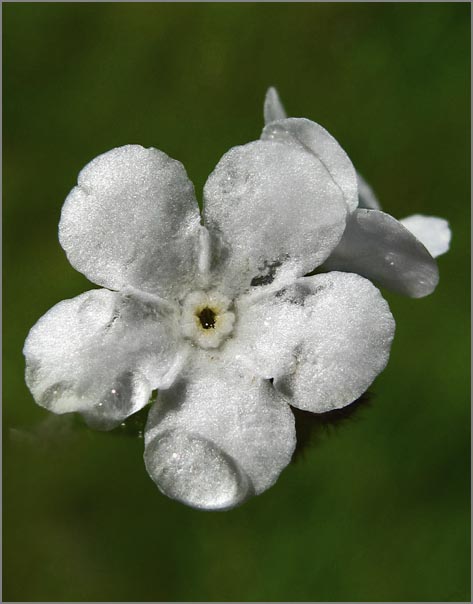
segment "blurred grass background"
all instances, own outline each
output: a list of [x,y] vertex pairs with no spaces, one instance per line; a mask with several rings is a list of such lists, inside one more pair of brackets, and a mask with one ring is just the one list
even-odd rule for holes
[[[4,249],[3,427],[4,431],[4,599],[15,601],[232,601],[469,601],[469,496],[469,259],[470,5],[457,3],[314,4],[3,3]],[[199,513],[163,497],[143,469],[141,440],[78,429],[36,407],[24,383],[22,345],[30,327],[51,305],[91,288],[86,279],[70,267],[56,237],[61,205],[83,165],[103,151],[127,143],[155,146],[183,162],[199,193],[207,176],[227,148],[260,137],[264,92],[269,85],[276,85],[290,115],[309,117],[322,124],[336,137],[377,192],[385,210],[400,218],[415,212],[445,216],[454,230],[451,251],[439,260],[441,279],[437,291],[427,299],[411,300],[387,294],[398,326],[389,366],[374,384],[375,404],[306,453],[304,458],[285,470],[274,488],[233,512]]]

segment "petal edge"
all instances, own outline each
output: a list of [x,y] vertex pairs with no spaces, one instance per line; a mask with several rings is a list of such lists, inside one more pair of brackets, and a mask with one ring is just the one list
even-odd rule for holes
[[388,214],[377,210],[357,209],[350,217],[344,234],[339,244],[321,268],[326,271],[338,271],[356,273],[377,283],[381,286],[400,294],[415,298],[424,297],[433,292],[439,280],[437,263],[424,246],[414,235],[397,220]]

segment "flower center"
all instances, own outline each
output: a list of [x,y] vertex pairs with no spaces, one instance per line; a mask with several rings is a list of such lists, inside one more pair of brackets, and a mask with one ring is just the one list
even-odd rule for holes
[[207,307],[201,311],[199,315],[199,319],[201,324],[204,329],[211,329],[215,328],[215,324],[216,314],[211,308]]
[[233,325],[235,320],[235,316],[233,312],[229,310],[232,302],[227,297],[215,291],[206,292],[200,291],[190,293],[182,303],[181,322],[182,333],[185,337],[190,339],[196,344],[203,348],[217,348],[233,330]]

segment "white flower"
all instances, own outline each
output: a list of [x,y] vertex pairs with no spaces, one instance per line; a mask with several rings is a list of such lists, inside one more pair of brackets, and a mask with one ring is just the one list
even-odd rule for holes
[[[353,221],[363,231],[366,210],[358,210],[357,175],[349,159],[335,140],[319,125],[304,119],[284,119],[268,123],[260,140],[230,150],[222,158],[204,187],[204,211],[200,217],[193,188],[182,165],[158,150],[130,144],[99,156],[83,169],[62,210],[58,237],[72,265],[101,287],[55,305],[31,330],[24,347],[27,365],[26,380],[38,404],[56,413],[80,412],[91,425],[109,430],[146,405],[153,390],[159,389],[159,397],[150,411],[145,433],[145,464],[151,477],[165,494],[198,509],[228,509],[269,488],[292,458],[296,440],[292,407],[319,413],[346,406],[360,397],[386,365],[394,332],[394,320],[379,290],[367,279],[351,272],[328,272],[305,277],[316,268],[323,269],[338,255]],[[367,222],[368,252],[374,256],[362,260],[383,276],[395,274],[397,288],[416,294],[434,288],[437,278],[435,260],[403,225],[391,231],[386,244],[396,269],[392,272],[371,241]]]
[[[417,214],[398,221],[388,214],[384,213],[373,191],[360,174],[357,174],[357,192],[348,187],[347,177],[349,170],[347,161],[344,175],[340,173],[338,184],[346,189],[346,199],[349,209],[346,230],[339,244],[324,264],[323,269],[357,273],[395,292],[417,298],[431,294],[438,282],[438,269],[434,258],[448,251],[451,237],[449,225],[445,219]],[[334,139],[321,127],[307,120],[290,118],[286,120],[286,113],[275,88],[270,88],[266,95],[264,109],[266,127],[263,131],[262,139],[281,140],[297,145],[301,145],[331,168],[332,155],[330,151]]]

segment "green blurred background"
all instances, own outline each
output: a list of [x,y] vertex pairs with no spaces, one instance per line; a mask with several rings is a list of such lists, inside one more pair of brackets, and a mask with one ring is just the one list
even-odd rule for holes
[[[469,470],[469,141],[470,5],[457,3],[329,4],[123,4],[7,3],[3,5],[4,109],[4,345],[4,599],[16,601],[132,600],[137,601],[371,601],[469,600]],[[415,212],[445,216],[454,230],[451,251],[439,259],[441,282],[433,296],[417,301],[386,294],[398,324],[389,366],[374,384],[374,404],[308,450],[303,459],[287,468],[272,489],[232,512],[203,514],[162,497],[145,472],[141,439],[89,431],[36,407],[24,383],[22,345],[31,325],[54,304],[91,288],[90,283],[69,265],[56,237],[61,204],[83,166],[100,153],[128,142],[157,147],[183,162],[199,194],[207,176],[227,148],[260,137],[264,92],[269,85],[277,86],[290,115],[309,117],[322,124],[336,137],[377,192],[386,210],[399,218]]]

